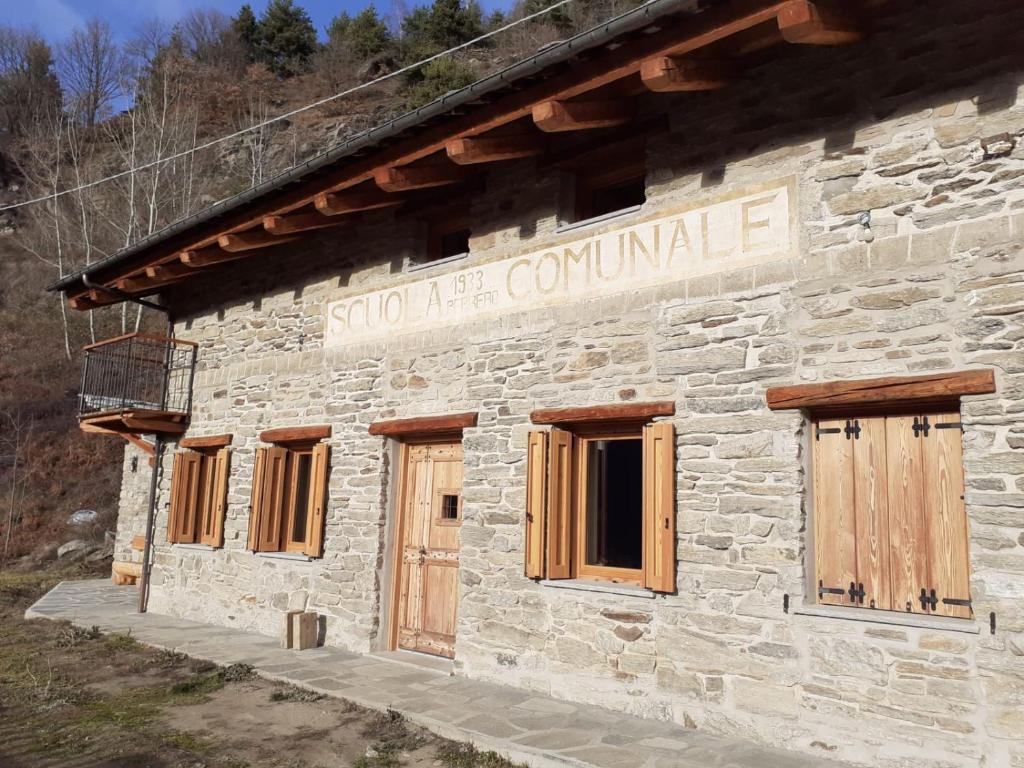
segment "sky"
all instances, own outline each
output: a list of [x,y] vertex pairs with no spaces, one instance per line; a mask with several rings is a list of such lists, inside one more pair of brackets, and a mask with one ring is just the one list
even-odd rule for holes
[[[0,24],[18,27],[32,27],[52,43],[60,42],[73,28],[92,18],[99,18],[108,22],[118,40],[122,42],[131,37],[140,24],[155,17],[172,24],[193,8],[214,8],[230,16],[235,14],[245,0],[134,0],[0,0]],[[321,37],[332,18],[342,11],[357,12],[367,5],[371,4],[370,0],[296,0],[310,15]],[[510,0],[480,0],[485,12],[511,5]],[[391,0],[378,0],[375,4],[383,16],[391,11]],[[258,16],[266,6],[268,0],[249,0]],[[427,4],[427,0],[404,0],[409,7],[421,4]]]

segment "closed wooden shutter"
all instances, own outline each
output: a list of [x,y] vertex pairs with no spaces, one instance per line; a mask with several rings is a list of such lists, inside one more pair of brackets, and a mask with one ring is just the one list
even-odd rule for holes
[[211,463],[209,502],[206,513],[208,517],[204,521],[201,543],[218,548],[223,546],[223,530],[226,513],[230,452],[229,448],[222,448],[212,455],[205,457],[205,461]]
[[174,520],[174,527],[169,540],[175,543],[193,543],[197,541],[199,520],[201,512],[200,505],[201,469],[202,455],[192,451],[184,451],[177,454],[173,471],[172,488],[177,490],[172,495],[172,516]]
[[854,520],[856,535],[856,584],[848,591],[849,604],[891,610],[890,556],[888,509],[887,450],[886,421],[884,417],[850,419],[851,440],[853,451]]
[[964,477],[962,455],[962,438],[959,413],[931,413],[920,417],[932,426],[926,432],[919,430],[923,456],[923,496],[929,519],[926,537],[930,559],[930,581],[928,585],[928,597],[935,590],[938,603],[929,602],[930,609],[939,615],[968,618],[972,615],[970,604],[968,524],[964,502]]
[[552,428],[549,435],[547,490],[546,558],[547,579],[565,579],[571,576],[571,525],[572,515],[573,435],[567,431]]
[[252,483],[247,549],[257,551],[259,547],[259,536],[263,506],[263,495],[267,461],[267,448],[258,448],[255,453]]
[[818,602],[826,604],[849,604],[848,587],[856,581],[857,564],[854,485],[854,442],[845,434],[846,420],[820,419],[813,425],[814,433],[813,444],[815,556]]
[[894,610],[920,613],[922,608],[919,598],[920,591],[929,581],[929,545],[926,535],[929,517],[923,494],[922,439],[914,428],[918,416],[890,416],[886,420],[887,452],[887,473],[892,604]]
[[524,539],[524,573],[527,578],[544,578],[545,574],[544,533],[546,524],[546,492],[548,441],[548,431],[536,430],[530,432],[528,438],[527,465],[526,509]]
[[670,593],[675,591],[676,585],[675,567],[676,561],[675,490],[675,437],[673,424],[669,422],[661,422],[645,427],[643,431],[643,494],[645,555],[644,560],[644,585],[651,590]]
[[309,506],[306,530],[306,541],[303,553],[311,557],[321,557],[323,553],[323,542],[325,522],[325,506],[327,502],[328,492],[329,446],[322,443],[314,446],[312,451]]

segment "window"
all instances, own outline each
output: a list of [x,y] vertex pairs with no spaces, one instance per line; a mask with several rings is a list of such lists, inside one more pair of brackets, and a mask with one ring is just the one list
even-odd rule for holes
[[968,618],[971,614],[969,579],[968,529],[963,497],[964,489],[960,417],[957,411],[945,410],[891,415],[816,418],[812,425],[814,502],[815,582],[819,603]]
[[533,578],[583,578],[633,584],[662,592],[675,591],[675,442],[673,425],[669,421],[634,427],[615,426],[602,433],[598,424],[574,433],[559,428],[529,433],[527,478],[526,575]]
[[469,240],[472,231],[467,220],[460,219],[431,223],[429,230],[427,256],[427,261],[433,261],[466,254],[470,251]]
[[229,470],[229,448],[223,447],[215,450],[183,450],[175,454],[172,472],[172,482],[168,526],[168,541],[172,543],[200,543],[215,547],[223,546],[223,526],[226,510],[226,499]]
[[454,491],[439,491],[440,501],[439,509],[440,511],[440,521],[443,523],[455,521],[459,521],[461,516],[461,506],[460,495]]
[[583,221],[627,209],[643,205],[646,200],[646,173],[643,166],[630,165],[617,167],[612,170],[602,170],[598,172],[579,172],[576,178],[575,209],[575,221]]
[[254,472],[248,548],[258,552],[285,552],[317,557],[322,555],[324,519],[324,507],[326,502],[329,447],[324,443],[301,439],[257,450]]

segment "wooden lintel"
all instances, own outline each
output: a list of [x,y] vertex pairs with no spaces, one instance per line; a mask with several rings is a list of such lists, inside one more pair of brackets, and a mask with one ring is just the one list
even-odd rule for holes
[[341,222],[330,219],[318,212],[274,216],[268,216],[263,219],[264,230],[274,235],[284,235],[338,226]]
[[377,188],[361,191],[347,191],[332,193],[322,193],[315,196],[314,203],[317,210],[322,214],[328,216],[334,216],[395,206],[400,205],[405,199],[385,193]]
[[446,164],[446,165],[437,164],[434,165],[385,167],[377,170],[374,175],[375,183],[383,190],[387,192],[401,192],[456,184],[467,180],[467,173],[457,165]]
[[233,253],[270,247],[289,242],[298,238],[293,236],[281,237],[264,230],[250,230],[250,231],[230,233],[219,236],[218,243],[221,249]]
[[612,127],[622,125],[630,121],[634,115],[633,103],[627,99],[610,99],[598,101],[544,101],[534,106],[532,110],[533,121],[537,127],[546,132],[560,132]]
[[957,372],[901,377],[887,377],[774,387],[769,388],[766,393],[767,405],[771,410],[828,408],[871,405],[893,405],[952,400],[964,395],[989,394],[995,392],[995,379],[992,369],[975,369]]
[[206,248],[199,250],[186,250],[179,254],[180,262],[191,269],[198,269],[212,266],[242,258],[247,254],[244,252],[236,253],[215,248]]
[[474,412],[378,421],[369,424],[369,434],[377,436],[389,436],[393,437],[442,434],[458,432],[469,427],[476,427],[478,420],[478,413]]
[[664,56],[646,60],[642,63],[640,75],[643,83],[649,90],[657,92],[680,92],[717,90],[731,83],[735,77],[736,68],[732,61],[722,59],[714,60],[694,58],[670,57]]
[[783,5],[778,12],[777,20],[780,32],[785,40],[790,43],[824,45],[839,45],[857,42],[864,38],[862,26],[857,18],[850,10],[850,3],[842,5],[833,2],[814,0],[792,0]]
[[233,442],[233,434],[222,434],[202,437],[192,437],[184,438],[178,442],[181,448],[192,449],[220,448],[228,446]]
[[522,158],[538,155],[544,152],[546,143],[542,135],[534,133],[525,133],[505,136],[483,136],[456,138],[446,144],[446,153],[453,162],[463,165],[492,162]]
[[325,439],[331,436],[332,430],[331,425],[317,425],[313,426],[282,428],[267,430],[260,434],[261,441],[269,443],[280,443],[305,442]]
[[604,422],[641,422],[660,416],[671,416],[675,414],[675,401],[656,401],[643,403],[625,403],[594,406],[540,409],[532,411],[530,417],[534,424],[548,425],[581,424]]

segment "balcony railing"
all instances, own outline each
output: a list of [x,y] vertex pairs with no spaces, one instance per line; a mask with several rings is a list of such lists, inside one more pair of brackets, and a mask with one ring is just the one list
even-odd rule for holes
[[85,346],[85,359],[79,401],[79,419],[85,419],[103,414],[112,414],[133,411],[157,412],[187,418],[191,410],[192,387],[196,356],[196,345],[192,342],[141,333],[134,333]]

